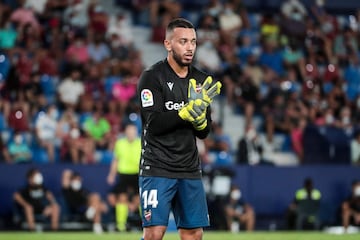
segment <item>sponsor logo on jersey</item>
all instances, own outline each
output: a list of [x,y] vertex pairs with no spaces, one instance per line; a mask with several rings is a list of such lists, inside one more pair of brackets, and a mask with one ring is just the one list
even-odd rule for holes
[[167,110],[180,110],[185,104],[183,100],[181,103],[175,103],[172,101],[167,101],[166,103],[165,101],[165,106]]
[[141,92],[141,97],[142,107],[149,107],[154,105],[153,95],[152,92],[148,89],[143,89]]

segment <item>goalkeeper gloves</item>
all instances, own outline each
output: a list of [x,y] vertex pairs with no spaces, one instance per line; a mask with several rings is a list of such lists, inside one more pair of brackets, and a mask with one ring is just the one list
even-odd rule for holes
[[197,86],[196,84],[196,80],[192,78],[192,79],[189,80],[188,97],[188,101],[190,102],[192,100],[200,99],[204,101],[209,105],[212,101],[214,97],[220,93],[221,86],[222,86],[220,82],[217,82],[213,84],[213,80],[211,76],[208,76],[204,82],[201,86]]
[[178,114],[182,119],[186,121],[191,122],[195,129],[200,131],[201,130],[205,129],[207,125],[206,110],[206,109],[208,105],[203,101],[199,99],[195,100],[192,100],[188,103],[181,109],[180,109]]
[[197,86],[195,79],[189,79],[188,98],[188,103],[179,111],[179,115],[183,120],[191,122],[196,130],[203,130],[207,126],[206,111],[207,108],[210,104],[215,96],[219,94],[221,87],[221,83],[217,82],[213,85],[213,80],[211,76],[208,76],[204,82],[201,86]]

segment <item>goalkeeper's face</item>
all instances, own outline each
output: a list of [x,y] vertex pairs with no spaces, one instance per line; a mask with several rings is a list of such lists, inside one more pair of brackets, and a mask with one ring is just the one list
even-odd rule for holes
[[165,46],[168,51],[170,57],[180,66],[189,66],[192,62],[195,53],[196,47],[196,34],[194,29],[186,28],[175,28],[173,32],[169,35],[165,41]]

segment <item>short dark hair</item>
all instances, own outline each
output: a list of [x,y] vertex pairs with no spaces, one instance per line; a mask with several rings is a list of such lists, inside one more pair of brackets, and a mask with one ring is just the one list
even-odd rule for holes
[[30,179],[35,173],[39,172],[39,169],[35,168],[31,168],[27,171],[26,175],[27,179]]
[[194,26],[190,21],[183,18],[176,18],[171,21],[170,22],[167,27],[166,32],[171,32],[176,28],[185,28],[194,29]]
[[75,172],[72,172],[71,176],[71,180],[77,178],[81,178],[81,176],[79,172],[73,171]]

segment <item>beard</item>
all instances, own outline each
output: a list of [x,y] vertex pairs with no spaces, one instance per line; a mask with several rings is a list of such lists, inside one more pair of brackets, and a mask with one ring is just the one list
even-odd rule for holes
[[183,60],[180,54],[176,53],[173,49],[172,52],[171,50],[172,56],[175,61],[179,66],[184,67],[188,66],[193,62],[191,61],[186,62],[184,61]]

